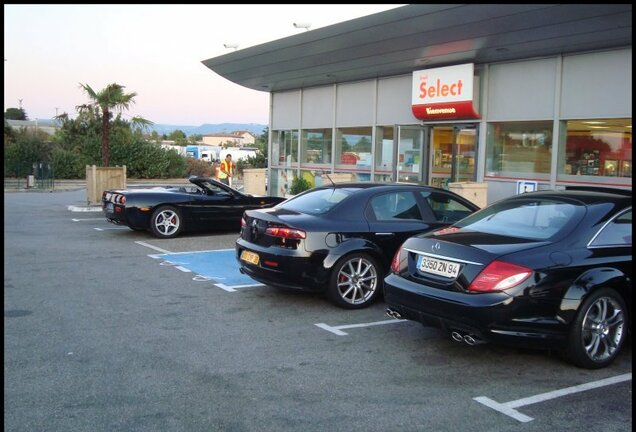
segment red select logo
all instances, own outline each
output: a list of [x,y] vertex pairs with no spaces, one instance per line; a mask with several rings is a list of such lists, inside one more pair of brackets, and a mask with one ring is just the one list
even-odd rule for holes
[[473,105],[473,86],[474,64],[467,64],[419,71],[413,72],[412,105],[412,112],[416,118],[424,120],[479,118],[479,114],[475,112]]
[[436,86],[428,86],[427,82],[425,77],[424,79],[420,84],[420,97],[423,101],[427,96],[430,97],[441,96],[445,97],[450,95],[455,96],[460,96],[462,92],[463,83],[461,79],[449,85],[445,84],[442,84],[440,79],[436,80]]

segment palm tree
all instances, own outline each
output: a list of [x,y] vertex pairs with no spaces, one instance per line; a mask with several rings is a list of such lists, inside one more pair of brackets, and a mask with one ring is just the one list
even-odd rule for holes
[[[92,102],[84,105],[78,106],[77,109],[81,112],[89,111],[98,114],[101,109],[102,123],[102,161],[104,168],[109,166],[109,138],[110,123],[113,110],[122,112],[129,109],[130,104],[134,103],[135,92],[129,93],[124,93],[124,86],[114,83],[110,84],[100,91],[96,92],[87,84],[80,84],[80,87],[87,93]],[[132,125],[144,127],[154,123],[141,117],[132,117],[131,121]]]

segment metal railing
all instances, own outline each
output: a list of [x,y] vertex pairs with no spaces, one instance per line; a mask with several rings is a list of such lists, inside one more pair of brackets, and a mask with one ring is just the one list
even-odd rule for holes
[[5,162],[4,169],[4,185],[5,189],[37,189],[44,190],[53,189],[55,181],[53,168],[51,164],[47,162],[36,162],[32,163],[26,162],[21,162],[8,166]]

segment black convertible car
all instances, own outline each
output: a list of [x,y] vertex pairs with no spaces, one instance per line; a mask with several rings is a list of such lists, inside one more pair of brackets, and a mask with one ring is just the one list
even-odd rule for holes
[[385,300],[389,307],[386,313],[395,318],[404,318],[444,328],[457,341],[472,345],[485,341],[562,351],[576,365],[587,368],[599,368],[609,365],[622,349],[631,326],[632,280],[632,192],[623,190],[579,190],[549,191],[526,193],[502,200],[444,229],[409,238],[394,256],[391,273],[385,280]]
[[157,238],[174,238],[183,230],[228,229],[239,229],[242,215],[245,210],[271,207],[286,199],[281,197],[261,196],[254,196],[242,193],[214,179],[205,177],[189,177],[192,186],[167,186],[150,188],[104,191],[102,195],[102,210],[107,220],[116,224],[121,224],[138,231],[148,230]]

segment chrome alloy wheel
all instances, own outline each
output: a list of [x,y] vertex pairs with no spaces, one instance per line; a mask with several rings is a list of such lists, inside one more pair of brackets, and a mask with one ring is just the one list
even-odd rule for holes
[[154,220],[154,225],[157,231],[163,236],[170,236],[179,230],[180,224],[180,219],[178,214],[174,211],[170,209],[166,209],[155,215]]
[[582,324],[582,331],[581,335],[584,348],[586,353],[590,359],[597,362],[605,360],[613,356],[616,350],[620,348],[621,342],[623,336],[625,321],[625,316],[621,306],[616,300],[610,297],[600,297],[591,304],[584,317]]
[[366,259],[361,257],[356,257],[349,260],[341,266],[337,276],[337,287],[340,297],[346,302],[353,305],[362,304],[366,302],[373,296],[376,291],[378,283],[378,277],[376,269],[373,263]]

